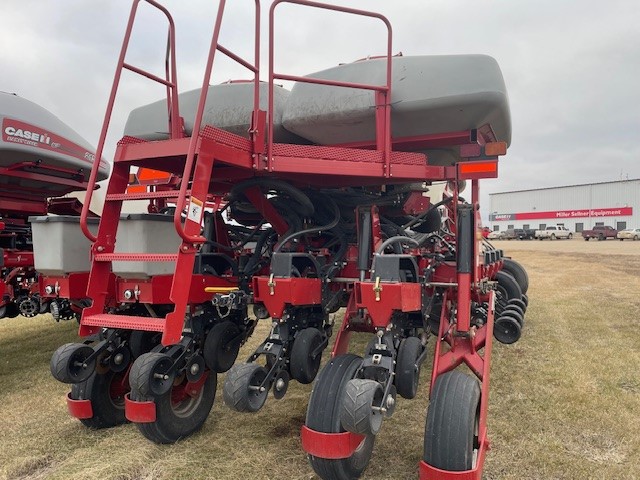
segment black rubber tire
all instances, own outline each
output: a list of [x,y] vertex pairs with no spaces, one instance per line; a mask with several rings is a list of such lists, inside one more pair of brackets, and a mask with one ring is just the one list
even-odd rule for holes
[[514,305],[518,306],[522,310],[525,315],[527,310],[527,306],[522,297],[519,299],[510,299],[507,304],[507,306]]
[[149,397],[147,396],[159,397],[171,391],[175,378],[175,372],[168,374],[169,378],[165,379],[159,378],[154,378],[154,373],[165,373],[173,363],[171,357],[163,353],[155,352],[149,352],[141,355],[134,361],[130,371],[130,384],[132,391],[136,391],[139,397]]
[[456,370],[439,375],[433,388],[425,425],[424,448],[423,458],[426,463],[442,470],[451,471],[463,471],[473,469],[474,447],[477,443],[475,438],[479,414],[480,394],[480,388],[477,379]]
[[236,361],[240,347],[240,328],[234,323],[228,320],[217,324],[208,332],[203,349],[203,355],[207,366],[211,369],[219,373],[227,372]]
[[586,241],[589,241],[591,239],[588,237],[584,237],[585,242]]
[[514,299],[511,299],[504,308],[503,313],[509,310],[517,312],[521,317],[524,317],[524,313],[525,313],[521,307],[514,302]]
[[[339,433],[344,432],[340,419],[340,412],[345,388],[347,383],[354,377],[362,362],[362,358],[351,354],[335,356],[321,371],[315,384],[309,400],[305,425],[312,430],[327,433]],[[309,460],[312,467],[318,476],[325,480],[351,480],[360,478],[370,460],[375,440],[375,435],[367,435],[352,456],[344,459],[327,459],[309,455]]]
[[505,258],[503,261],[503,270],[512,275],[520,287],[523,294],[527,292],[529,284],[528,274],[522,265],[518,262],[512,259]]
[[131,332],[128,341],[133,360],[137,358],[141,355],[149,352],[156,346],[160,344],[162,335],[162,332],[154,332],[135,330]]
[[89,379],[95,370],[96,361],[94,360],[88,363],[86,368],[81,366],[76,366],[75,362],[84,362],[94,352],[93,348],[87,345],[78,343],[67,343],[58,348],[52,356],[50,363],[50,369],[54,378],[61,382],[70,384],[83,382]]
[[529,301],[528,296],[527,294],[523,294],[521,297],[521,299],[525,304],[525,305],[528,309],[528,303]]
[[503,311],[502,316],[506,316],[514,318],[518,323],[521,329],[523,328],[524,324],[524,316],[518,311],[514,309],[516,307],[509,307]]
[[398,394],[407,399],[413,399],[417,394],[420,372],[420,367],[417,363],[417,359],[423,353],[423,347],[421,341],[416,337],[410,337],[402,340],[398,349],[396,368],[395,383]]
[[605,239],[603,235],[599,235],[598,237],[598,241],[603,241]]
[[521,327],[517,319],[509,315],[504,315],[497,319],[494,325],[493,335],[498,342],[505,344],[512,344],[518,341],[521,335]]
[[84,382],[72,385],[70,397],[76,400],[90,400],[94,417],[86,419],[80,419],[80,422],[87,427],[93,429],[100,429],[112,427],[126,423],[124,395],[114,396],[112,392],[112,385],[116,382],[122,382],[126,377],[125,372],[116,373],[111,370],[104,374],[98,374],[95,372]]
[[496,291],[496,304],[495,309],[496,317],[500,317],[508,304],[509,300],[514,298],[521,299],[522,295],[521,290],[515,278],[505,271],[498,271],[495,278],[498,284]]
[[5,305],[6,309],[5,312],[5,316],[8,318],[15,318],[20,315],[20,312],[18,306],[12,301]]
[[[174,386],[167,392],[159,396],[144,396],[135,390],[131,390],[131,399],[135,401],[154,401],[156,408],[156,421],[149,423],[136,423],[137,427],[146,438],[158,444],[165,444],[174,443],[195,433],[204,425],[214,403],[216,394],[217,382],[217,373],[209,371],[208,376],[197,396],[188,398],[177,404],[172,403],[173,390],[178,387]],[[187,382],[186,376],[181,385],[182,386]]]
[[319,370],[322,358],[322,352],[312,359],[311,354],[323,341],[322,334],[317,328],[305,328],[298,333],[295,337],[291,351],[289,370],[293,379],[303,384],[310,384],[315,378]]
[[568,240],[572,240],[573,237],[572,233],[569,233],[568,238],[567,236]]
[[256,412],[261,409],[267,398],[269,391],[268,384],[262,392],[248,388],[259,385],[264,379],[268,373],[266,368],[254,363],[235,364],[229,371],[226,376],[223,391],[224,403],[234,410],[240,412]]
[[372,410],[372,406],[380,406],[383,399],[384,391],[381,384],[375,380],[365,379],[351,379],[346,385],[340,412],[340,417],[342,428],[353,433],[364,435],[376,435],[380,430],[384,416],[382,412]]

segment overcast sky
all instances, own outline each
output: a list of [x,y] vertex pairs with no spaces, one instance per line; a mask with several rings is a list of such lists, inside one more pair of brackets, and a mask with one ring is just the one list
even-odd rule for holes
[[[484,217],[489,213],[487,193],[640,177],[640,0],[335,0],[338,4],[382,12],[394,26],[394,51],[405,55],[477,53],[492,55],[501,66],[510,98],[513,129],[512,145],[500,164],[500,179],[482,182]],[[128,0],[0,0],[0,90],[15,93],[48,109],[92,143],[96,145],[130,6]],[[277,27],[279,69],[298,75],[384,52],[383,29],[375,22],[320,14],[289,5],[280,5]],[[200,87],[216,5],[215,0],[161,0],[174,14],[177,26],[180,91]],[[166,29],[163,19],[142,4],[140,21],[131,45],[129,60],[161,74]],[[105,156],[110,159],[130,109],[162,97],[163,90],[126,73],[117,104]],[[251,15],[253,0],[229,0],[227,23],[221,38],[223,44],[249,57],[252,39]],[[223,63],[211,83],[247,76],[245,72]]]

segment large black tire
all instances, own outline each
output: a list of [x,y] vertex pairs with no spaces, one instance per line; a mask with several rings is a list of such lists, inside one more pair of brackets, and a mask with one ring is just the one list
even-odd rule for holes
[[381,427],[384,416],[382,412],[373,410],[371,406],[381,406],[383,399],[384,391],[381,384],[375,380],[365,379],[351,379],[346,385],[342,405],[340,412],[341,425],[345,430],[362,435],[373,435],[377,434]]
[[312,352],[320,346],[323,341],[322,334],[317,328],[305,328],[298,333],[294,340],[290,358],[290,372],[292,378],[303,384],[309,384],[314,380],[319,370],[321,362],[322,352],[313,357],[311,356]]
[[96,363],[95,359],[87,363],[85,368],[79,363],[85,363],[87,359],[94,351],[90,346],[78,343],[67,343],[58,348],[52,356],[50,363],[50,369],[54,378],[61,382],[70,384],[84,382],[92,375],[95,370]]
[[241,341],[239,337],[240,333],[239,327],[231,321],[224,321],[215,325],[208,333],[204,344],[203,355],[206,363],[209,368],[219,373],[227,372],[233,365],[237,358]]
[[[307,427],[318,432],[331,433],[340,433],[345,431],[341,424],[340,413],[345,389],[348,382],[354,377],[362,362],[362,358],[351,354],[335,356],[321,371],[315,384],[309,402],[305,423]],[[308,455],[312,467],[318,476],[325,480],[351,480],[359,478],[366,468],[370,460],[375,440],[375,435],[367,435],[351,457],[343,459],[327,459]]]
[[477,444],[477,424],[479,416],[480,392],[478,381],[470,376],[458,371],[452,371],[440,375],[435,382],[427,415],[424,440],[424,454],[423,458],[426,463],[442,470],[451,471],[464,471],[474,468],[474,450]]
[[511,259],[505,258],[503,261],[503,270],[512,275],[520,287],[523,294],[527,292],[529,284],[528,274],[524,268],[520,263],[516,261]]
[[203,426],[210,412],[215,400],[217,384],[217,373],[208,370],[208,376],[199,392],[193,396],[186,394],[180,399],[175,398],[176,389],[183,389],[188,382],[186,376],[179,385],[175,385],[165,394],[158,396],[145,396],[135,389],[131,390],[131,399],[135,401],[154,401],[156,408],[156,418],[154,422],[137,424],[139,430],[146,438],[156,443],[163,444],[174,443],[193,434]]
[[251,388],[260,385],[268,373],[266,368],[254,363],[235,364],[228,372],[225,381],[223,391],[224,402],[231,408],[239,412],[255,412],[261,409],[265,402],[269,391],[268,384],[263,391],[261,391]]
[[402,340],[398,349],[396,368],[395,384],[398,394],[407,399],[411,399],[415,398],[418,388],[420,372],[420,365],[417,365],[417,359],[422,354],[423,348],[421,341],[416,337],[410,337]]
[[156,346],[160,344],[162,333],[160,332],[153,332],[147,331],[135,330],[130,333],[128,344],[133,359],[137,358],[141,355],[151,351]]
[[70,397],[76,400],[90,400],[94,417],[86,419],[80,419],[81,423],[89,428],[96,429],[110,428],[127,422],[125,415],[125,408],[124,395],[129,389],[128,384],[124,385],[123,382],[126,378],[126,372],[116,373],[110,369],[106,374],[99,374],[95,372],[84,382],[72,385]]

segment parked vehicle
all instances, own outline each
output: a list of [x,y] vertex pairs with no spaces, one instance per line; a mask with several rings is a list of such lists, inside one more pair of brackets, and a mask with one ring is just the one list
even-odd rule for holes
[[527,240],[534,239],[535,235],[535,229],[527,229],[518,228],[514,229],[507,229],[507,239],[512,239]]
[[505,239],[505,232],[497,231],[492,231],[488,234],[487,238],[490,240],[500,240]]
[[540,240],[547,239],[553,240],[558,239],[573,239],[573,233],[565,227],[560,225],[551,225],[542,230],[536,230],[534,236],[536,238]]
[[618,231],[610,226],[606,226],[602,225],[600,226],[596,226],[590,230],[583,230],[582,235],[586,242],[592,238],[596,238],[600,241],[604,240],[608,238],[617,238]]
[[622,230],[617,233],[616,238],[617,238],[622,241],[626,239],[630,239],[636,241],[640,239],[640,228],[636,228],[632,229],[626,229]]

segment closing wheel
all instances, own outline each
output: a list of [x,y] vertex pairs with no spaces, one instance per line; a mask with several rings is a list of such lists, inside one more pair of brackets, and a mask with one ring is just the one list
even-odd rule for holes
[[383,412],[376,408],[382,406],[384,391],[381,384],[374,380],[366,379],[352,379],[346,383],[340,415],[341,424],[344,429],[353,433],[364,435],[376,435],[380,430],[384,416]]
[[153,395],[145,396],[135,389],[131,390],[131,400],[136,401],[155,401],[156,413],[156,418],[154,422],[137,424],[140,431],[146,438],[156,443],[164,444],[173,443],[183,438],[190,436],[201,428],[209,415],[215,399],[217,383],[217,374],[212,371],[207,371],[198,382],[189,382],[185,375],[180,382],[176,382],[166,393],[157,396]]
[[[309,428],[316,431],[326,433],[340,433],[345,431],[341,426],[340,412],[347,383],[354,377],[362,362],[362,358],[351,354],[337,356],[328,363],[320,373],[312,391],[308,406],[305,425]],[[325,480],[349,480],[359,478],[366,468],[370,460],[375,440],[375,435],[367,435],[351,456],[343,459],[328,459],[309,455],[310,462],[317,475]]]
[[513,318],[517,321],[521,328],[523,328],[524,324],[524,315],[522,315],[517,307],[513,306],[508,306],[502,313],[501,317],[507,316]]
[[235,364],[227,374],[224,385],[223,392],[224,402],[231,408],[239,412],[255,412],[261,409],[265,402],[269,391],[269,385],[260,386],[268,374],[267,369],[255,363]]
[[420,373],[420,365],[416,362],[424,350],[421,341],[415,337],[409,337],[401,341],[398,351],[396,370],[395,383],[398,394],[407,399],[414,399],[417,393]]
[[528,296],[527,294],[523,294],[521,297],[521,299],[524,303],[527,308],[528,306]]
[[315,328],[307,328],[300,331],[297,335],[294,340],[290,358],[290,371],[292,378],[303,384],[309,384],[314,380],[319,370],[322,354],[322,350],[314,355],[314,351],[322,344],[323,338],[321,332]]
[[521,299],[523,294],[517,282],[513,276],[505,271],[498,271],[495,278],[497,282],[496,293],[496,314],[499,318],[509,301],[514,298]]
[[94,352],[93,348],[87,345],[78,343],[67,343],[58,348],[54,353],[51,359],[50,368],[53,377],[59,381],[65,383],[79,383],[85,381],[95,372],[96,360],[86,361]]
[[501,343],[506,344],[511,344],[516,342],[521,337],[521,327],[518,321],[512,316],[505,315],[496,320],[493,333],[495,338]]
[[507,303],[507,307],[513,305],[517,306],[522,310],[523,314],[526,314],[527,306],[525,302],[520,298],[521,299],[510,299]]
[[505,258],[503,261],[503,270],[508,273],[512,275],[520,287],[522,292],[522,293],[526,293],[529,285],[529,281],[527,272],[521,264],[513,259]]
[[125,415],[125,406],[124,397],[129,390],[128,375],[124,372],[116,372],[109,370],[104,374],[93,373],[86,381],[72,385],[70,397],[75,400],[90,400],[93,413],[93,418],[80,419],[81,423],[87,427],[94,429],[99,429],[113,427],[127,422]]
[[155,352],[141,354],[133,363],[130,373],[130,383],[132,391],[136,391],[141,396],[160,396],[165,394],[172,389],[175,378],[175,371],[172,370],[173,362],[172,358],[166,354]]
[[463,471],[473,469],[477,460],[479,411],[480,397],[480,389],[477,379],[458,371],[452,371],[440,375],[436,380],[432,393],[426,420],[424,442],[424,454],[423,458],[426,463],[442,470],[451,471]]
[[238,326],[230,321],[224,321],[215,325],[208,333],[205,342],[203,350],[203,354],[207,366],[213,370],[220,373],[228,371],[232,366],[237,358],[240,346],[240,330]]

